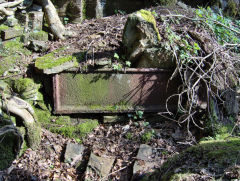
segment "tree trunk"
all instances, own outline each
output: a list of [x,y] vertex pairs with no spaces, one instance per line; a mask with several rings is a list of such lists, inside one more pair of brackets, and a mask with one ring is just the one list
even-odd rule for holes
[[46,16],[47,21],[50,27],[50,29],[56,38],[64,40],[65,38],[64,36],[65,32],[65,28],[60,19],[57,13],[56,9],[51,1],[52,0],[37,0],[42,6],[44,9]]

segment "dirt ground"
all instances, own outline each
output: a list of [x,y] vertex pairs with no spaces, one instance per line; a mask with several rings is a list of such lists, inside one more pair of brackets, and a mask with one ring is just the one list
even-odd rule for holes
[[[83,140],[83,145],[87,147],[84,161],[87,161],[91,151],[99,156],[103,155],[111,156],[115,156],[116,160],[109,176],[108,179],[125,181],[127,180],[131,180],[133,166],[139,146],[144,143],[154,147],[154,155],[153,159],[158,160],[159,167],[169,158],[191,145],[194,144],[193,139],[189,137],[184,128],[180,128],[176,123],[168,120],[159,119],[159,121],[150,122],[146,119],[137,121],[128,121],[123,123],[109,124],[101,124],[90,134]],[[63,157],[67,142],[75,142],[75,140],[64,138],[60,135],[54,134],[44,129],[41,144],[37,150],[28,149],[20,158],[15,160],[10,168],[4,172],[0,172],[0,180],[9,180],[13,181],[20,180],[24,181],[29,180],[64,180],[68,181],[73,180],[84,180],[85,176],[84,171],[87,168],[77,169],[72,167],[67,163],[63,163]],[[154,130],[154,133],[149,140],[143,140],[142,134],[149,130]],[[99,180],[99,178],[92,176],[91,180]]]

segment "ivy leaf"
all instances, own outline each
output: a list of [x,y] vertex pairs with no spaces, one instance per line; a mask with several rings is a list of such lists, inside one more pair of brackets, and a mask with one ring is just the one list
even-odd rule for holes
[[126,66],[130,67],[131,66],[131,62],[129,61],[124,62],[126,63]]
[[119,55],[116,53],[114,53],[114,58],[119,59]]

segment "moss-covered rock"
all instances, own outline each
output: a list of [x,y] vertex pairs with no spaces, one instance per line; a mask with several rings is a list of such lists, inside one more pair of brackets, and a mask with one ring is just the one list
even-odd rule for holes
[[58,73],[64,70],[66,70],[73,67],[77,67],[78,65],[77,58],[71,55],[61,55],[62,52],[66,51],[66,48],[60,48],[50,53],[36,59],[35,66],[38,69],[43,71],[43,73],[48,74],[53,74]]
[[[14,69],[19,69],[19,67],[25,67],[28,65],[23,63],[22,64],[23,58],[23,56],[27,56],[31,55],[31,52],[25,48],[24,47],[23,43],[20,42],[19,39],[14,39],[16,40],[12,40],[4,42],[3,43],[3,47],[0,51],[2,59],[1,58],[0,75],[2,75],[8,72],[9,74],[9,70]],[[13,72],[14,74],[14,71]]]
[[156,21],[152,13],[149,11],[143,9],[139,11],[138,10],[137,15],[139,15],[141,17],[147,22],[153,25],[154,31],[155,31],[157,35],[157,38],[160,42],[161,38],[160,35],[156,27]]
[[[175,156],[165,163],[163,165],[160,169],[160,172],[156,172],[156,173],[148,177],[148,180],[154,180],[151,178],[157,178],[164,181],[175,181],[186,180],[190,177],[195,179],[192,180],[199,180],[203,175],[212,179],[217,179],[222,178],[229,179],[225,172],[225,171],[238,165],[240,165],[239,155],[240,145],[240,138],[230,138],[230,139],[218,141],[205,141],[201,142],[197,145],[189,148],[181,154]],[[233,177],[230,179],[239,179],[240,175],[235,174],[235,178]]]
[[1,24],[0,27],[0,33],[2,30],[6,30],[10,28],[10,27],[7,26],[3,24]]
[[14,92],[18,93],[22,99],[29,101],[43,101],[43,95],[39,92],[39,88],[42,86],[40,84],[36,84],[33,80],[34,79],[26,78],[22,78],[14,80],[13,85],[12,87]]
[[34,31],[28,34],[28,39],[31,40],[46,41],[48,41],[48,33],[44,31],[35,31],[37,32]]
[[156,21],[154,17],[150,11],[145,10],[141,10],[137,12],[132,14],[128,18],[124,28],[123,37],[123,43],[127,50],[127,59],[131,62],[133,67],[150,68],[164,68],[169,69],[175,67],[176,63],[173,59],[173,54],[170,50],[170,45],[160,41],[163,40],[162,39],[156,26]]

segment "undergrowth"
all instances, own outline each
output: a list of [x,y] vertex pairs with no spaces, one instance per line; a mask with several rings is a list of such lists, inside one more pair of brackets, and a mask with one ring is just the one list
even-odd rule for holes
[[[201,129],[204,129],[204,124],[197,120],[196,116],[199,112],[205,112],[205,114],[211,118],[209,114],[209,100],[217,100],[217,105],[223,105],[225,101],[230,101],[225,99],[222,93],[228,90],[234,90],[239,84],[237,67],[239,67],[239,57],[240,37],[239,20],[235,20],[213,12],[210,8],[199,8],[196,11],[194,16],[178,14],[173,14],[170,12],[166,15],[160,15],[159,21],[161,21],[162,27],[169,43],[177,64],[176,68],[169,81],[170,81],[179,74],[183,83],[179,88],[179,93],[169,97],[167,101],[166,108],[168,103],[172,98],[177,97],[178,99],[178,109],[181,114],[178,114],[177,121],[180,123],[187,123],[187,128],[191,136],[190,127],[191,123]],[[222,122],[221,118],[218,114],[217,121]],[[174,115],[172,112],[168,111],[169,115]]]

